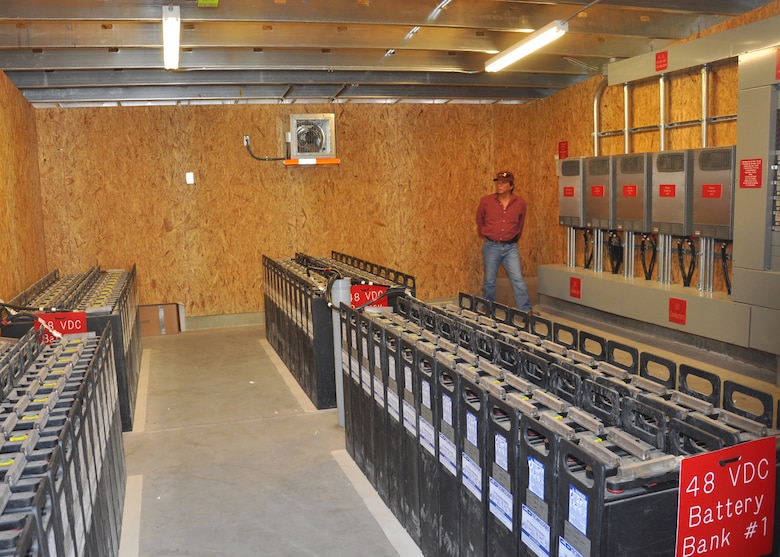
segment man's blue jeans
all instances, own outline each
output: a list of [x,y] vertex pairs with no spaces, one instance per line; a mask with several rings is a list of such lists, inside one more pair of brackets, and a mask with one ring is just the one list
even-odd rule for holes
[[516,307],[523,311],[529,311],[533,308],[530,303],[527,286],[523,278],[517,243],[503,243],[495,242],[485,239],[482,250],[483,254],[484,278],[482,297],[492,302],[495,300],[497,274],[500,265],[503,265],[512,286]]

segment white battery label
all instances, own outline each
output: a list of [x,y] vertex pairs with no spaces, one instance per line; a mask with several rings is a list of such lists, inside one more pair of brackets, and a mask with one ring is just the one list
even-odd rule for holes
[[366,394],[371,395],[371,375],[369,369],[365,366],[361,364],[362,388]]
[[478,439],[477,432],[477,418],[472,412],[467,412],[466,416],[467,436],[467,440],[474,446],[479,448],[477,440]]
[[380,368],[381,366],[380,348],[377,344],[375,347],[374,345],[374,363],[375,367]]
[[494,439],[495,461],[503,470],[508,471],[508,442],[506,438],[499,433],[495,433]]
[[365,337],[361,339],[362,353],[366,359],[368,356],[368,344],[367,337],[366,339]]
[[388,388],[387,393],[387,406],[389,415],[395,419],[396,421],[400,421],[399,402],[399,398],[397,394]]
[[375,377],[374,386],[374,398],[376,402],[380,407],[384,407],[385,403],[384,385],[379,381]]
[[349,356],[346,350],[342,350],[342,359],[341,357],[342,363],[342,369],[344,373],[348,375],[349,373],[349,363],[350,361]]
[[432,409],[431,402],[431,384],[424,380],[421,384],[421,401],[424,406],[429,409]]
[[558,552],[559,557],[583,557],[581,553],[580,553],[569,544],[563,537],[559,537]]
[[412,371],[410,366],[404,364],[404,374],[405,382],[404,387],[408,392],[413,392],[412,379]]
[[403,420],[404,426],[413,436],[417,436],[417,416],[414,407],[405,400],[403,402]]
[[388,374],[389,378],[395,381],[397,380],[396,371],[396,360],[394,356],[388,355]]
[[444,422],[451,426],[453,425],[452,418],[452,400],[449,395],[443,394],[442,397],[442,418]]
[[428,451],[432,455],[435,457],[435,432],[433,426],[420,415],[419,422],[419,427],[420,445]]
[[550,553],[550,526],[530,509],[526,506],[522,504],[521,525],[521,540],[533,553],[539,557],[549,557]]
[[513,515],[513,495],[492,477],[489,477],[489,504],[490,512],[499,519],[502,524],[508,528],[510,532],[514,530],[512,521]]
[[574,485],[570,485],[569,492],[569,509],[568,518],[569,522],[583,534],[587,536],[587,520],[588,510],[587,506],[588,502],[588,497],[577,489]]
[[470,458],[466,454],[462,452],[462,482],[465,487],[481,501],[482,499],[482,468]]
[[447,436],[439,432],[439,461],[446,469],[450,471],[453,476],[457,475],[456,455],[457,451],[455,444],[446,437]]
[[544,492],[545,488],[545,476],[544,478],[545,469],[544,464],[532,457],[528,457],[528,466],[529,476],[528,489],[543,501],[545,500]]

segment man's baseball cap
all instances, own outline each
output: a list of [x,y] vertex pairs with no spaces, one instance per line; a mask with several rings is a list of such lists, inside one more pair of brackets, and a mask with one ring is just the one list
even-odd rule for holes
[[493,180],[494,181],[506,181],[512,183],[514,182],[514,177],[512,173],[507,171],[500,171],[502,172],[498,172],[496,176]]

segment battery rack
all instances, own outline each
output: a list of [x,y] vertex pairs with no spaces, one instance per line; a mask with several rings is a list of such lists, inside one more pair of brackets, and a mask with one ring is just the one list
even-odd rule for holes
[[336,404],[332,306],[330,298],[330,288],[334,279],[348,277],[355,283],[385,286],[388,303],[392,304],[407,289],[414,286],[414,278],[406,274],[372,264],[341,254],[334,258],[316,257],[298,252],[292,259],[272,259],[264,255],[263,264],[265,291],[266,335],[269,342],[317,408],[334,408]]
[[3,389],[0,406],[0,555],[67,556],[118,556],[126,482],[126,472],[110,323],[100,332],[66,336],[48,345],[44,343],[42,334],[30,329],[11,345],[0,344],[0,383]]
[[[112,335],[122,427],[122,431],[131,431],[141,362],[142,348],[138,313],[139,301],[135,264],[130,271],[121,269],[101,270],[97,266],[80,273],[72,273],[60,278],[58,270],[53,271],[11,300],[10,304],[17,307],[34,308],[51,308],[57,311],[81,311],[86,313],[87,331],[98,333],[110,322]],[[4,336],[18,337],[30,326],[30,322],[22,324],[18,323],[4,326],[2,330]]]
[[[767,437],[780,441],[774,413],[777,402],[771,396],[705,371],[594,333],[461,293],[457,304],[429,305],[407,295],[399,298],[395,307],[366,313],[341,304],[342,358],[345,392],[345,434],[347,450],[385,502],[426,556],[615,556],[674,555],[680,466],[684,458]],[[750,412],[743,409],[745,397],[755,399]],[[772,555],[777,554],[780,542],[775,531]]]

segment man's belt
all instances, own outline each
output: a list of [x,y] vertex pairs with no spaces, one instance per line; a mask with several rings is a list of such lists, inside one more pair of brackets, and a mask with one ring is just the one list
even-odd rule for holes
[[515,236],[515,237],[509,240],[504,241],[500,240],[491,240],[488,238],[491,242],[503,244],[513,244],[518,242],[519,240],[519,236]]

